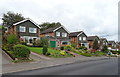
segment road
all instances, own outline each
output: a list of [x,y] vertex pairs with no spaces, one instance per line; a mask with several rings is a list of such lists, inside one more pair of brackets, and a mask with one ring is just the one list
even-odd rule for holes
[[58,66],[52,67],[43,68],[41,69],[42,68],[39,69],[26,71],[11,73],[5,75],[118,75],[118,59],[116,58],[110,58],[112,59],[107,59],[95,61],[94,61],[78,62],[70,64]]

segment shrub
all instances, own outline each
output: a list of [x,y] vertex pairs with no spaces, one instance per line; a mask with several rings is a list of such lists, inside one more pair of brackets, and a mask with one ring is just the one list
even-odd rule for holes
[[64,47],[62,46],[61,45],[60,50],[64,50]]
[[83,50],[87,50],[87,47],[83,46],[82,45],[79,49]]
[[24,59],[29,57],[30,52],[29,48],[28,48],[24,45],[19,44],[17,45],[16,45],[13,47],[14,49],[13,53],[14,57],[19,58],[23,58]]
[[66,47],[65,45],[65,50],[70,51],[73,49],[71,45],[67,45]]
[[46,54],[48,51],[48,49],[46,45],[44,46],[43,47],[43,55],[47,55]]
[[60,51],[61,56],[62,55],[65,55],[65,51]]
[[78,47],[77,46],[74,42],[71,42],[71,46],[74,48]]
[[10,34],[6,36],[7,44],[17,44],[18,40],[17,36],[14,34]]
[[39,46],[41,46],[41,42],[40,39],[38,39],[33,42],[33,46],[41,47]]
[[52,55],[48,52],[47,51],[46,56]]
[[40,45],[42,48],[45,44],[47,47],[49,46],[48,39],[46,38],[41,38],[40,41]]

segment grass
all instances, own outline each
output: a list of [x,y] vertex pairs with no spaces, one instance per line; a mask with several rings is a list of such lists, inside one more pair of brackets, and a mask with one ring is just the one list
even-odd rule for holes
[[[64,54],[63,56],[60,52],[62,51],[60,50],[61,51],[57,50],[56,50],[49,48],[48,49],[48,53],[50,53],[49,57],[60,58],[71,57],[72,55],[68,53],[64,52]],[[43,53],[42,49],[44,48],[38,47],[27,47],[31,50],[30,51],[34,52],[38,54],[43,54]]]

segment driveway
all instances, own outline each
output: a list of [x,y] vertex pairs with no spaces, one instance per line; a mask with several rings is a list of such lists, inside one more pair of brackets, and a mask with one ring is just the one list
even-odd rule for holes
[[[2,54],[2,65],[5,64],[11,64],[12,63],[10,57],[9,59],[9,55],[8,57],[3,50],[2,52],[0,51]],[[1,56],[1,55],[0,54],[0,56]]]

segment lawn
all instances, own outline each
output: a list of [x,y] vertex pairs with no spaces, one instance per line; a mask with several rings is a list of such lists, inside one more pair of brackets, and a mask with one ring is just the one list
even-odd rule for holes
[[[66,57],[71,57],[72,55],[68,53],[65,52],[65,51],[50,49],[52,48],[48,48],[48,52],[52,55],[49,55],[49,57],[61,58]],[[31,51],[37,53],[38,54],[42,54],[42,49],[44,48],[38,47],[28,47]],[[64,52],[64,55],[63,55],[59,52]]]

